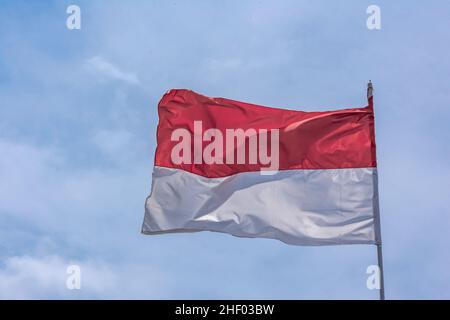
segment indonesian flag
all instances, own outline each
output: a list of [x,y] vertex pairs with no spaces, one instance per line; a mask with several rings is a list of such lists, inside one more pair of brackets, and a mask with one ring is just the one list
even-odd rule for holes
[[379,243],[377,178],[373,104],[371,96],[367,107],[320,112],[307,112],[267,107],[221,98],[210,98],[188,90],[170,90],[162,98],[158,106],[159,119],[151,195],[146,199],[146,208],[142,231],[144,235],[177,232],[215,231],[242,237],[257,237],[277,239],[289,244],[300,245],[372,244]]

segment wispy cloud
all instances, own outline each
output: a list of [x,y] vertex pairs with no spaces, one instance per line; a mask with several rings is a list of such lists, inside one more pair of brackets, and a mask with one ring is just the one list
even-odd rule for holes
[[101,56],[95,56],[90,58],[86,61],[86,65],[92,70],[96,72],[100,75],[111,79],[118,80],[131,84],[137,85],[141,83],[140,82],[136,74],[128,72],[123,71]]

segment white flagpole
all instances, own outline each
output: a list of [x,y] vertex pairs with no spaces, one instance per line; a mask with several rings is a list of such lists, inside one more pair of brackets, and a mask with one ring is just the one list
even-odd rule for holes
[[[377,254],[377,260],[378,262],[380,282],[379,297],[380,300],[385,300],[384,280],[383,259],[382,251],[381,228],[380,213],[379,209],[378,188],[378,180],[376,176],[375,187],[376,196],[375,209],[376,238]],[[368,100],[373,97],[373,86],[370,79],[367,88],[367,96]]]

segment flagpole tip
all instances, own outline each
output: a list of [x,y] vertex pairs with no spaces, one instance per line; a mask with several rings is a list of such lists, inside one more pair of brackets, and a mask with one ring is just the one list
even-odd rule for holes
[[368,99],[372,97],[373,95],[373,86],[371,81],[370,79],[367,85],[367,97]]

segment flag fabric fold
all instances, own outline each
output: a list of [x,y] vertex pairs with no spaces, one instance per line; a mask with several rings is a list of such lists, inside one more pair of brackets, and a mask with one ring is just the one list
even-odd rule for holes
[[374,127],[373,98],[369,97],[369,103],[366,107],[319,112],[307,112],[267,107],[221,98],[210,98],[188,90],[170,90],[162,98],[158,106],[159,122],[151,193],[145,203],[145,214],[142,230],[143,234],[155,234],[177,232],[214,231],[241,237],[257,237],[277,239],[293,245],[377,244],[378,235],[375,226],[378,213],[376,154]]

